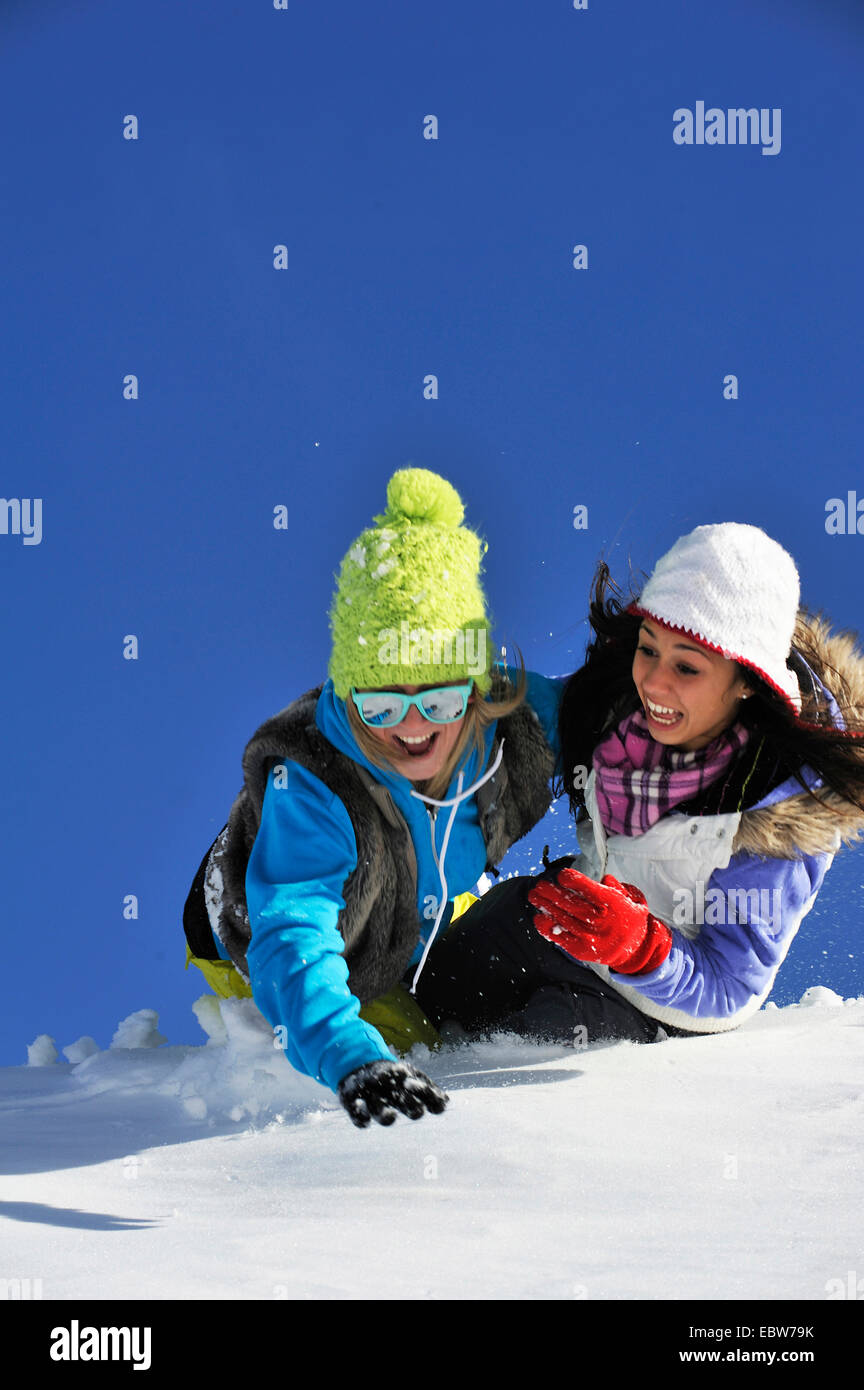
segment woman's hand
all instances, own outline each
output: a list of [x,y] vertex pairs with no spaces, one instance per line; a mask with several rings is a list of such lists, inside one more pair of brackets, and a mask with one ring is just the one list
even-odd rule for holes
[[408,1063],[394,1061],[378,1060],[359,1067],[341,1080],[338,1087],[339,1098],[356,1127],[366,1128],[372,1119],[383,1125],[390,1125],[397,1119],[397,1110],[412,1119],[418,1119],[427,1111],[437,1114],[443,1112],[450,1098],[428,1078]]
[[642,974],[656,969],[669,954],[673,941],[670,929],[649,912],[644,895],[632,885],[623,885],[608,874],[599,884],[572,868],[563,868],[554,883],[540,882],[527,895],[528,902],[537,909],[533,923],[542,936],[579,961],[602,963],[621,974]]

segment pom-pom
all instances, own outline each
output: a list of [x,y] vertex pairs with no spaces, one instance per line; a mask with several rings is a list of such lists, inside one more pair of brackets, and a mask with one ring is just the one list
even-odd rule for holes
[[388,520],[402,517],[410,521],[421,521],[451,528],[460,527],[464,517],[464,506],[455,488],[443,478],[429,470],[418,468],[406,468],[396,472],[389,482],[387,492]]

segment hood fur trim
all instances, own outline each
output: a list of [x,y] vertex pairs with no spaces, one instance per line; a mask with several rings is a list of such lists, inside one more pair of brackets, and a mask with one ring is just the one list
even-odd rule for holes
[[[816,789],[818,800],[803,790],[769,807],[744,811],[733,844],[733,853],[744,852],[762,857],[794,859],[806,855],[836,852],[842,844],[853,845],[864,839],[864,812],[829,789]],[[858,648],[855,636],[847,632],[831,633],[828,622],[819,616],[812,616],[803,611],[799,613],[794,645],[801,651],[819,678],[838,702],[845,719],[864,725],[864,658]],[[864,750],[862,746],[862,786],[864,782]]]
[[743,812],[733,843],[733,853],[745,852],[766,858],[795,859],[819,853],[835,853],[843,844],[852,845],[864,839],[864,813],[831,791],[820,791],[818,803],[810,794],[803,791],[771,806]]

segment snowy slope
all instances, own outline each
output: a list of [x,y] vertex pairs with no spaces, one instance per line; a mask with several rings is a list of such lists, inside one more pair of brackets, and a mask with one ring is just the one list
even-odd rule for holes
[[2,1278],[40,1280],[43,1299],[689,1299],[824,1300],[852,1271],[864,1276],[861,1187],[864,1138],[864,1004],[816,989],[798,1005],[764,1010],[737,1032],[643,1047],[622,1043],[578,1050],[536,1045],[508,1037],[413,1056],[452,1096],[444,1116],[357,1131],[329,1092],[291,1070],[250,1001],[195,1006],[211,1038],[199,1047],[158,1045],[155,1014],[144,1011],[127,1022],[104,1052],[86,1043],[69,1051],[81,1061],[52,1063],[44,1038],[30,1053],[36,1065],[0,1070],[0,1157],[3,1174]]

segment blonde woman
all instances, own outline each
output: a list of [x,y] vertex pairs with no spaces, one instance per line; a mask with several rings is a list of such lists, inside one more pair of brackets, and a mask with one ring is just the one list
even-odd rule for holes
[[428,1078],[392,1055],[391,1040],[402,1050],[436,1036],[410,995],[432,942],[446,931],[459,901],[548,808],[560,684],[523,671],[515,685],[492,668],[490,630],[479,580],[482,543],[463,523],[464,507],[450,483],[424,469],[402,469],[389,482],[386,511],[358,538],[343,560],[331,613],[332,645],[329,679],[260,726],[243,754],[244,783],[225,828],[203,860],[183,914],[190,956],[219,988],[218,973],[231,976],[220,992],[249,993],[278,1033],[290,1064],[332,1088],[358,1127],[444,1110],[447,1097]]

